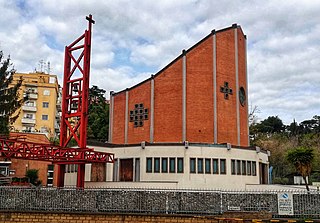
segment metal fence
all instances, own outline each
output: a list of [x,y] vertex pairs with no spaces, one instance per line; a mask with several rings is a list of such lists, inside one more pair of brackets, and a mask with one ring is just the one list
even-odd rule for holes
[[285,191],[231,191],[209,190],[192,190],[146,189],[123,189],[99,188],[85,189],[65,188],[61,189],[51,188],[30,188],[8,187],[0,187],[0,210],[21,211],[44,211],[67,212],[116,213],[137,213],[160,214],[186,214],[211,215],[222,214],[228,212],[266,212],[270,213],[275,217],[320,218],[320,193],[314,191],[309,193],[302,191],[286,191],[293,194],[293,215],[289,216],[281,216],[278,212],[278,193]]

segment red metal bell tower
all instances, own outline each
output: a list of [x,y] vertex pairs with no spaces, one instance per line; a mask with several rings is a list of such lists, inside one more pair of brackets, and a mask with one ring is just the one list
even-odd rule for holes
[[[81,36],[68,46],[65,47],[64,76],[62,98],[62,113],[60,131],[60,147],[66,147],[72,138],[74,138],[80,149],[87,149],[87,128],[88,114],[89,92],[90,59],[91,47],[91,37],[92,25],[96,22],[92,19],[92,15],[85,17],[88,21],[88,28]],[[77,187],[83,188],[84,186],[85,163],[77,162],[78,166],[77,179]],[[58,178],[57,187],[64,187],[64,182],[65,164],[58,164]]]

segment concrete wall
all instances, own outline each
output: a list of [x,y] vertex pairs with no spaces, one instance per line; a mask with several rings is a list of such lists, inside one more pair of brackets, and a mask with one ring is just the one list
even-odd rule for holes
[[[226,189],[245,189],[247,184],[259,184],[259,162],[268,165],[268,155],[262,151],[258,153],[254,150],[233,148],[229,150],[224,146],[198,146],[189,146],[187,150],[184,146],[146,146],[144,150],[140,146],[136,147],[125,147],[115,148],[95,147],[95,151],[111,152],[117,154],[114,156],[118,159],[135,158],[140,158],[140,182],[112,182],[113,176],[113,164],[107,164],[106,173],[107,182],[86,182],[86,186],[95,187],[127,187],[174,188],[217,189],[221,188]],[[184,169],[183,173],[154,173],[146,173],[146,161],[147,157],[169,157],[184,157]],[[218,174],[194,173],[190,173],[190,158],[226,159],[226,174]],[[244,175],[231,175],[231,159],[251,161],[256,161],[256,176]],[[91,179],[91,172],[86,170],[86,180]],[[66,174],[66,182],[70,182],[70,180]],[[88,164],[86,169],[91,169],[90,164]]]

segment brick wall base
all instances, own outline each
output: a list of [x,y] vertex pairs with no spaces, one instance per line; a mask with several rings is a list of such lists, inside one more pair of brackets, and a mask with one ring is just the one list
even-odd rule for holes
[[163,222],[170,223],[224,223],[243,222],[243,219],[271,219],[271,215],[267,213],[252,214],[248,213],[232,213],[231,215],[227,214],[222,216],[180,216],[158,215],[148,215],[112,214],[99,214],[77,213],[55,213],[33,212],[0,212],[0,223],[23,222],[53,223],[121,223],[130,223],[155,222],[159,223]]

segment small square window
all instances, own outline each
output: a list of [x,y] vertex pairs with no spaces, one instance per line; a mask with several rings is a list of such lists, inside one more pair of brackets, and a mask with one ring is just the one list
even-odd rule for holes
[[42,115],[42,120],[48,120],[48,115]]
[[49,96],[50,94],[50,90],[44,90],[43,93],[44,96]]
[[43,102],[43,108],[48,108],[49,106],[49,102]]
[[148,114],[144,114],[144,119],[147,120],[148,120]]

